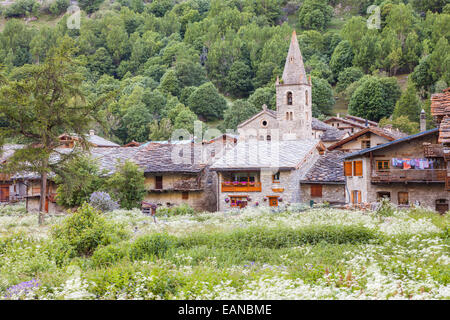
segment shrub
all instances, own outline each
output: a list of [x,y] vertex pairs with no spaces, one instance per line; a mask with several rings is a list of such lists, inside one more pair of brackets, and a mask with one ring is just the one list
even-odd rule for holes
[[52,14],[56,15],[59,15],[65,12],[70,5],[70,0],[56,0],[49,6],[49,10]]
[[95,192],[91,194],[89,203],[94,208],[103,212],[115,210],[119,208],[119,204],[111,198],[109,194],[105,192]]
[[136,207],[140,207],[141,203],[146,192],[145,185],[145,180],[143,171],[134,163],[128,160],[123,163],[118,165],[117,171],[110,177],[106,183],[114,198],[118,200],[122,208],[131,209]]
[[391,216],[393,215],[395,211],[395,207],[393,206],[388,198],[382,198],[379,202],[376,210],[375,213],[378,216],[382,216],[384,217]]
[[188,205],[186,204],[182,204],[182,205],[171,207],[170,208],[166,207],[162,207],[158,208],[156,214],[159,216],[167,215],[167,216],[188,215],[193,215],[196,213],[195,210]]
[[92,256],[93,265],[97,267],[114,265],[117,262],[123,259],[127,254],[127,247],[122,245],[123,246],[116,244],[112,244],[107,246],[97,248],[97,249]]
[[16,1],[7,8],[5,9],[5,13],[4,13],[6,18],[17,17],[21,17],[27,15],[37,15],[38,11],[39,11],[40,5],[37,1],[33,0],[20,0]]
[[175,237],[163,234],[153,234],[140,237],[133,242],[130,248],[130,258],[134,260],[139,260],[149,258],[153,256],[161,257],[174,245],[175,241]]
[[116,243],[128,237],[128,235],[124,228],[121,224],[114,223],[105,219],[100,212],[88,204],[83,204],[75,213],[65,219],[62,224],[54,226],[51,233],[53,239],[64,245],[59,249],[65,251],[73,251],[73,254],[78,255],[88,256],[92,254],[98,246]]

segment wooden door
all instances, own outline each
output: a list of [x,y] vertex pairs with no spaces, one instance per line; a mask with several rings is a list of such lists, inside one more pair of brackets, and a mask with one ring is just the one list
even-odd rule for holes
[[155,189],[163,189],[163,177],[161,176],[155,176]]
[[0,202],[8,202],[9,200],[9,185],[0,185]]
[[273,207],[278,206],[278,197],[269,197],[269,206]]

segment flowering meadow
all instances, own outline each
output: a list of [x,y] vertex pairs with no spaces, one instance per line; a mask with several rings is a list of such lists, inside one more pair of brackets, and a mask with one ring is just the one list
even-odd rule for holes
[[283,210],[274,211],[267,208],[249,208],[228,212],[196,213],[191,210],[177,214],[162,210],[155,219],[144,215],[138,210],[117,210],[102,213],[85,204],[73,215],[47,216],[43,226],[38,226],[36,214],[27,213],[22,206],[5,206],[0,208],[0,299],[450,299],[449,218],[424,209],[363,211],[324,208],[287,207]]

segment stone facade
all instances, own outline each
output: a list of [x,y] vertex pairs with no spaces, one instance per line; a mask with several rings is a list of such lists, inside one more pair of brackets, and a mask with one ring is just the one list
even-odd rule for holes
[[308,202],[312,200],[316,203],[320,203],[327,202],[331,204],[341,204],[345,203],[345,185],[341,184],[320,184],[322,187],[322,196],[318,197],[312,195],[312,187],[318,184],[313,184],[301,183],[301,197],[304,202]]
[[[445,162],[436,157],[436,163],[432,170],[417,170],[413,169],[403,170],[396,170],[401,172],[402,182],[393,177],[391,181],[385,180],[379,180],[376,165],[376,161],[388,161],[390,166],[391,158],[425,158],[424,153],[424,143],[436,144],[438,136],[437,129],[412,136],[408,139],[404,139],[396,140],[384,147],[376,148],[371,153],[363,151],[349,156],[345,160],[349,162],[362,161],[362,176],[346,176],[346,187],[347,191],[346,198],[346,203],[375,203],[383,196],[388,196],[393,204],[399,205],[400,198],[407,199],[407,205],[419,204],[437,211],[437,204],[442,205],[448,204],[450,200],[449,192],[445,190]],[[354,198],[359,190],[360,195],[360,199]],[[395,171],[391,166],[387,171]]]

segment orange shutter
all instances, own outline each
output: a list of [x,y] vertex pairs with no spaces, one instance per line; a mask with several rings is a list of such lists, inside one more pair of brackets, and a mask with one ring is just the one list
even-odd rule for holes
[[357,202],[358,204],[361,203],[361,191],[357,191],[357,198],[358,196]]
[[352,162],[348,161],[345,161],[344,164],[344,175],[347,176],[352,176]]
[[362,176],[362,161],[354,161],[354,176]]
[[319,185],[311,185],[311,197],[322,197],[322,185],[318,184]]

